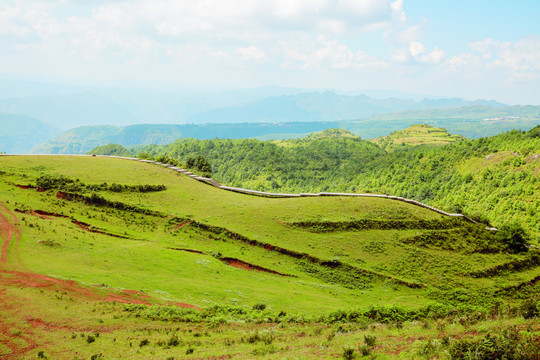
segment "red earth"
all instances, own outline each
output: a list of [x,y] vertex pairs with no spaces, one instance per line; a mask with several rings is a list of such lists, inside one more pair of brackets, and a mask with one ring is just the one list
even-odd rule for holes
[[[120,294],[112,291],[105,291],[83,286],[71,280],[58,279],[30,271],[25,268],[18,257],[18,243],[22,235],[18,217],[4,205],[0,202],[0,239],[2,246],[0,257],[0,307],[7,312],[15,314],[20,314],[23,305],[16,301],[7,301],[6,287],[17,287],[44,288],[60,291],[81,301],[107,301],[125,303],[149,305],[157,302],[149,296],[139,291],[131,290],[123,290]],[[20,323],[9,317],[5,319],[0,317],[0,334],[4,345],[9,348],[10,352],[6,354],[0,354],[1,359],[19,359],[28,352],[37,348],[39,344],[34,340],[32,334],[19,332]],[[24,320],[34,328],[39,327],[44,327],[51,330],[71,329],[68,325],[51,323],[39,318],[27,318]],[[40,211],[32,211],[28,214],[45,218],[58,215]],[[193,305],[182,303],[168,303],[175,306],[200,309]]]

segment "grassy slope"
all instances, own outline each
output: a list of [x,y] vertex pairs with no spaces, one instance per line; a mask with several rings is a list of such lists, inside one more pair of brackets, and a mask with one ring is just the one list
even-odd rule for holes
[[463,136],[450,134],[446,129],[433,127],[433,126],[425,124],[416,124],[402,130],[393,132],[387,136],[377,138],[377,139],[372,140],[387,149],[392,149],[397,146],[410,145],[416,146],[417,145],[446,145],[458,141],[464,140]]
[[[291,314],[319,314],[338,309],[367,308],[374,304],[395,304],[412,308],[446,300],[445,296],[453,289],[463,289],[471,305],[488,304],[494,290],[528,281],[539,274],[535,269],[507,273],[497,277],[475,279],[462,274],[483,269],[515,259],[522,259],[523,255],[493,254],[469,254],[401,244],[400,240],[414,235],[425,234],[427,230],[374,230],[315,233],[286,225],[295,221],[348,221],[360,219],[414,219],[441,220],[441,216],[425,209],[390,200],[362,198],[330,198],[271,199],[237,194],[219,190],[157,166],[124,160],[86,157],[1,157],[0,200],[11,210],[42,210],[64,214],[111,233],[129,237],[125,239],[84,231],[66,218],[43,219],[32,215],[18,213],[22,235],[19,243],[12,243],[8,249],[8,265],[63,279],[72,279],[84,285],[97,285],[101,288],[116,291],[123,289],[141,290],[157,299],[178,301],[204,307],[215,304],[249,307],[256,303],[266,303],[271,311],[283,310]],[[104,197],[163,213],[164,217],[119,211],[58,199],[54,190],[43,192],[18,188],[12,184],[31,184],[40,175],[53,173],[79,178],[86,183],[165,184],[167,191],[147,194],[101,192]],[[376,272],[383,277],[362,276],[358,287],[346,286],[349,278],[338,269],[334,272],[321,266],[238,241],[225,234],[216,234],[189,224],[175,230],[174,216],[199,223],[224,228],[254,240],[309,254],[324,260],[337,259],[356,268]],[[283,277],[269,273],[243,270],[226,265],[217,258],[218,253],[297,277]],[[137,320],[117,320],[119,308],[82,317],[90,323],[105,318],[107,325],[115,327],[140,325],[126,325]],[[37,294],[36,290],[8,288],[7,294],[34,299],[50,296]],[[304,343],[288,337],[313,329],[282,331],[282,345]],[[426,288],[412,289],[384,277],[426,284]],[[83,305],[69,304],[70,310],[73,316],[85,311]],[[238,329],[225,328],[220,336],[238,336]],[[130,335],[127,329],[114,334],[128,343]],[[339,355],[344,339],[335,342],[332,352]],[[200,250],[203,254],[166,249],[170,247]],[[323,341],[327,335],[325,330],[309,341]],[[357,329],[353,343],[357,343],[365,330]],[[89,356],[96,348],[89,344],[83,352]],[[54,318],[59,314],[41,311],[42,315]],[[237,344],[234,351],[244,353],[243,345]],[[70,341],[76,349],[84,340]],[[252,328],[247,326],[241,329],[242,336]],[[63,335],[68,339],[73,330],[65,330]],[[132,358],[145,358],[143,350]],[[38,309],[25,309],[34,316]],[[318,357],[316,352],[308,351],[309,356]],[[57,299],[58,307],[67,300]],[[42,241],[58,245],[45,246]],[[134,337],[142,340],[143,332]],[[482,299],[483,290],[489,295]]]

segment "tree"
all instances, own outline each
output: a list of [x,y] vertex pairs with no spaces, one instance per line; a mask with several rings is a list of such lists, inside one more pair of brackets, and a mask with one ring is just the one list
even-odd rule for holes
[[515,253],[518,253],[528,251],[529,237],[525,230],[516,222],[509,224],[505,224],[500,227],[497,233],[497,237],[502,243],[506,245],[509,250]]
[[212,173],[212,169],[210,164],[202,155],[198,155],[194,157],[189,157],[186,162],[186,166],[190,169],[198,170],[199,171],[206,175],[210,175]]

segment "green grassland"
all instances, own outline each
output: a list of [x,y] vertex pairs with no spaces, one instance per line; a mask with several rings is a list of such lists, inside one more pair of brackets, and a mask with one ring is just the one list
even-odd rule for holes
[[[0,337],[20,343],[19,347],[28,349],[21,358],[37,358],[41,354],[63,359],[116,358],[256,358],[340,358],[351,346],[357,356],[367,351],[382,358],[448,355],[452,345],[473,327],[475,338],[515,326],[522,342],[537,338],[540,330],[536,320],[521,318],[523,301],[538,301],[538,253],[535,248],[520,254],[510,253],[494,234],[482,226],[448,218],[426,209],[390,199],[334,197],[272,198],[244,195],[215,188],[160,166],[113,158],[73,156],[1,156],[0,161],[0,202],[17,217],[20,239],[10,241],[0,283],[1,320],[13,335]],[[60,287],[12,286],[15,272],[44,274],[54,279],[73,280],[80,286],[102,294],[125,294],[125,290],[137,290],[150,305],[126,305],[115,302],[85,301]],[[164,185],[166,190],[149,192],[98,190],[80,190],[23,188],[19,185],[34,186],[43,175],[66,177],[84,184]],[[364,334],[378,337],[376,345],[363,346]],[[13,353],[17,345],[4,345],[0,352]],[[203,310],[175,307],[177,303],[189,304]],[[45,319],[46,325],[35,326],[31,319]],[[244,268],[228,265],[244,263]]]
[[466,139],[463,136],[450,134],[446,129],[441,128],[437,128],[427,124],[416,124],[405,129],[393,132],[391,134],[372,140],[383,148],[390,150],[394,150],[398,147],[409,145],[415,146],[422,145],[446,145],[458,141],[462,141]]

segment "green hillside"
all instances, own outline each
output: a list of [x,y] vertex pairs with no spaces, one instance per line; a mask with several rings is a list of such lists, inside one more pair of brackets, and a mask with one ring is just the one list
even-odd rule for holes
[[[424,145],[418,146],[400,146],[388,148],[354,137],[331,138],[327,137],[311,137],[293,140],[273,141],[215,139],[211,140],[179,139],[173,143],[161,146],[151,145],[130,150],[132,156],[172,158],[184,164],[189,157],[201,155],[211,163],[214,178],[226,185],[275,192],[318,192],[322,191],[375,193],[388,194],[415,199],[451,212],[463,212],[482,221],[489,221],[495,227],[518,221],[532,235],[535,242],[540,242],[540,222],[537,215],[540,211],[540,183],[538,179],[540,147],[539,126],[525,132],[516,130],[491,137],[459,141],[443,146]],[[458,138],[437,130],[433,134],[445,136],[431,138],[431,142]],[[402,137],[401,141],[419,142],[417,133],[412,137]],[[101,154],[117,154],[104,150]],[[426,131],[432,128],[420,127]]]
[[[477,314],[480,323],[493,307],[507,306],[519,309],[524,295],[526,299],[537,293],[538,255],[536,250],[515,254],[509,243],[484,226],[446,217],[430,210],[390,199],[347,197],[272,198],[239,194],[215,188],[161,166],[115,158],[59,156],[4,156],[0,158],[0,191],[3,249],[0,280],[8,305],[0,314],[9,322],[22,316],[12,310],[26,303],[21,298],[32,299],[23,309],[27,322],[46,321],[43,327],[12,325],[16,337],[35,336],[28,346],[6,343],[4,350],[36,356],[32,343],[49,345],[42,347],[56,358],[71,358],[60,355],[76,348],[86,358],[104,351],[111,357],[129,354],[130,358],[165,358],[165,354],[185,354],[177,358],[199,358],[234,353],[248,359],[259,352],[277,358],[300,356],[317,359],[322,353],[309,350],[309,344],[327,339],[323,354],[340,356],[349,341],[358,342],[368,329],[349,324],[389,323]],[[313,323],[302,331],[313,332],[314,339],[301,341],[295,350],[284,345],[299,343],[289,339],[288,324]],[[77,318],[74,326],[53,325],[65,316]],[[388,357],[395,340],[390,341],[375,352]],[[268,333],[257,324],[285,324]],[[200,341],[186,335],[187,331],[207,332]],[[331,335],[325,328],[336,322],[343,325]],[[30,305],[35,301],[48,304],[46,312]],[[333,341],[336,331],[350,334]],[[177,335],[171,335],[170,325],[177,326]],[[379,339],[389,335],[374,329]],[[523,320],[508,319],[503,321],[523,324]],[[419,349],[407,347],[409,354],[416,354]],[[409,331],[418,331],[414,322],[409,325]],[[448,330],[459,335],[461,327]],[[240,325],[215,327],[232,322]],[[126,306],[118,303],[142,304]],[[180,338],[176,346],[173,336]]]
[[447,145],[457,141],[462,141],[466,139],[463,136],[450,134],[446,129],[440,128],[436,128],[427,124],[416,124],[405,129],[393,132],[387,136],[380,137],[372,140],[380,146],[386,149],[395,149],[396,147],[409,145],[413,146],[424,145]]

